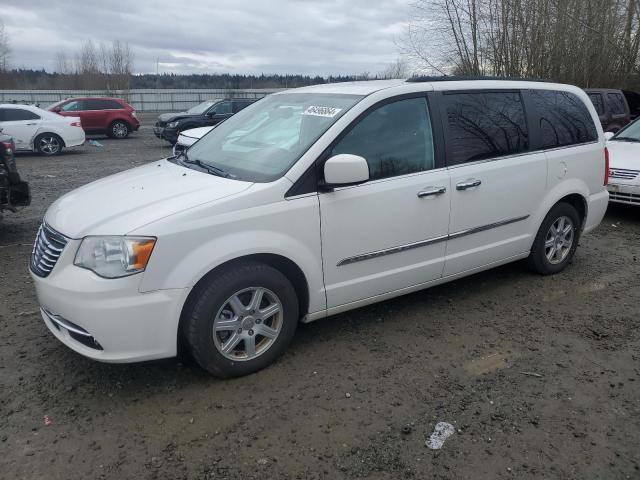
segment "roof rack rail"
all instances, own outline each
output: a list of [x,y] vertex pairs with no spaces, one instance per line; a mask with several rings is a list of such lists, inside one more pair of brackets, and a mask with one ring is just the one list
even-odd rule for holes
[[537,79],[529,78],[509,77],[487,76],[449,76],[444,75],[440,76],[413,76],[405,81],[411,83],[429,82],[452,81],[486,80],[516,81],[545,82],[549,82],[552,80]]

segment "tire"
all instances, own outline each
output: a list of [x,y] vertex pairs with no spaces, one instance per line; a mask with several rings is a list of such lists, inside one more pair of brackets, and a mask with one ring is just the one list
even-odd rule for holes
[[63,151],[64,143],[61,137],[55,134],[51,133],[44,133],[37,136],[34,140],[34,148],[40,155],[47,156],[53,156],[58,155]]
[[[553,206],[542,223],[536,236],[529,256],[527,260],[528,266],[535,272],[545,275],[555,274],[563,270],[571,261],[578,246],[581,229],[581,221],[577,210],[570,204],[562,202]],[[558,232],[562,228],[563,232]]]
[[261,370],[275,361],[286,349],[294,335],[298,322],[298,299],[291,283],[281,272],[265,264],[250,262],[233,265],[203,281],[196,289],[184,311],[183,330],[188,349],[192,356],[201,367],[215,376],[222,378],[242,376]]
[[109,137],[117,139],[123,139],[127,137],[131,131],[130,125],[126,121],[118,120],[114,120],[109,126],[107,133]]

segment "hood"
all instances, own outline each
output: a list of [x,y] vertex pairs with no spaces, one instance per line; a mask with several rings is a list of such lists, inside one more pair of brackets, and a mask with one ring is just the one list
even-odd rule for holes
[[200,139],[214,128],[216,126],[208,126],[204,127],[195,128],[187,130],[181,132],[181,136],[188,137],[192,139]]
[[606,146],[609,152],[610,164],[610,169],[624,169],[640,171],[640,143],[618,141],[612,140],[614,141],[608,141]]
[[250,187],[252,183],[222,178],[161,160],[104,178],[74,190],[55,201],[45,215],[45,221],[56,230],[71,238],[81,238],[87,235],[122,235],[157,220],[184,210],[240,193]]
[[167,123],[181,119],[195,116],[186,112],[175,112],[173,113],[168,113],[160,114],[158,118],[161,123]]

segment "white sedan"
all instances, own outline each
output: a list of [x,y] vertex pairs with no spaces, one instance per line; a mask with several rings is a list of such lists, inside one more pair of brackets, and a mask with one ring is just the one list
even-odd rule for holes
[[178,139],[176,143],[173,148],[173,152],[174,156],[179,154],[188,148],[192,145],[198,140],[211,131],[216,126],[206,126],[204,127],[195,128],[183,131],[179,134]]
[[608,188],[611,202],[628,204],[640,206],[640,118],[621,130],[616,135],[604,134],[608,138],[607,145],[610,163]]
[[34,151],[46,156],[57,155],[65,148],[82,145],[85,141],[85,135],[79,117],[65,117],[33,106],[12,104],[0,104],[0,126],[4,133],[13,137],[16,151]]

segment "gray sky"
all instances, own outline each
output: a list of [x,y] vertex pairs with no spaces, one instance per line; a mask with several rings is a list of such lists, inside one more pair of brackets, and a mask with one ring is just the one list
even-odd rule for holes
[[136,73],[156,72],[156,58],[160,63],[160,71],[180,73],[194,72],[339,74],[381,71],[398,57],[396,42],[404,35],[411,0],[212,0],[133,0],[114,2],[99,0],[3,0],[2,15],[12,46],[11,65],[17,67],[55,69],[55,53],[62,50],[72,57],[84,40],[91,39],[97,43],[118,39],[129,42],[135,56]]

